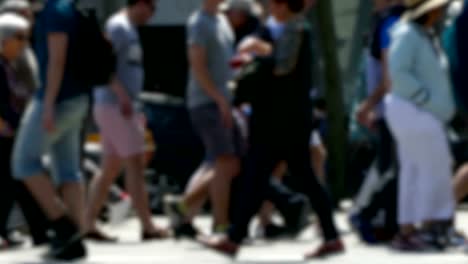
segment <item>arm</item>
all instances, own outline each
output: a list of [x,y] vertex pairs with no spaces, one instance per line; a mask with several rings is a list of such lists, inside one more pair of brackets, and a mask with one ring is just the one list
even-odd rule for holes
[[117,75],[114,75],[111,79],[111,81],[109,87],[111,90],[116,96],[120,106],[120,110],[123,116],[127,118],[131,118],[133,115],[133,108],[132,101],[130,97],[124,87],[122,82],[119,80]]
[[374,120],[373,110],[383,99],[385,95],[389,92],[390,86],[390,77],[388,65],[388,54],[391,42],[391,31],[393,27],[398,21],[397,17],[389,17],[380,28],[380,32],[381,33],[377,34],[380,40],[381,60],[380,62],[382,70],[382,75],[379,83],[374,87],[373,91],[361,104],[358,109],[357,114],[357,118],[358,122],[370,128],[373,126]]
[[0,136],[6,136],[8,137],[13,135],[13,131],[12,127],[16,124],[10,124],[11,120],[18,118],[17,114],[12,110],[10,102],[10,98],[9,85],[7,79],[6,73],[0,68]]
[[63,78],[65,68],[66,58],[66,54],[68,43],[68,38],[66,34],[62,33],[53,33],[48,35],[48,39],[49,61],[47,69],[47,84],[45,94],[45,98],[44,102],[47,107],[53,107],[57,98]]
[[277,46],[277,51],[275,55],[275,61],[274,74],[278,76],[283,76],[288,74],[292,72],[296,67],[299,60],[300,51],[304,41],[304,39],[309,38],[310,40],[310,33],[306,26],[301,26],[300,30],[297,25],[291,25],[285,28],[284,36],[278,41]]
[[206,52],[205,48],[204,48],[199,45],[194,44],[189,47],[189,62],[193,72],[195,78],[200,85],[204,92],[216,102],[225,100],[224,96],[220,93],[212,79],[209,73],[207,66],[206,56]]
[[390,90],[391,85],[390,84],[390,77],[388,63],[388,50],[383,50],[382,55],[382,78],[375,89],[373,91],[360,105],[357,111],[357,119],[360,124],[365,126],[371,128],[374,121],[373,109],[382,101],[384,97]]
[[206,49],[196,44],[192,44],[189,48],[189,62],[195,78],[200,85],[203,90],[218,106],[222,116],[224,122],[226,127],[232,127],[233,123],[231,110],[231,106],[224,96],[220,93],[210,75],[207,67],[206,54]]
[[66,60],[66,53],[68,45],[68,36],[64,33],[49,33],[48,38],[49,61],[47,69],[47,80],[44,101],[44,110],[43,123],[44,127],[48,132],[52,132],[54,129],[54,111],[56,99],[59,93],[63,77]]
[[372,93],[366,100],[367,103],[370,108],[374,108],[377,105],[382,101],[384,96],[390,91],[390,77],[388,65],[388,51],[384,49],[382,57],[382,79],[375,90]]
[[[128,93],[128,89],[125,88],[124,84],[119,77],[117,72],[112,77],[109,85],[109,89],[115,94],[119,103],[121,112],[124,117],[129,118],[133,115],[133,110],[132,101]],[[125,29],[120,25],[113,25],[109,21],[106,27],[106,36],[112,45],[112,47],[117,55],[117,60],[119,60],[122,55],[120,54],[127,54],[129,47],[129,42],[126,36]]]
[[253,37],[248,37],[246,38],[239,44],[238,51],[239,54],[248,53],[248,54],[253,53],[256,55],[263,56],[267,56],[271,54],[273,49],[272,45],[256,37],[251,36]]
[[[418,40],[414,32],[407,31],[396,38],[389,52],[388,65],[393,89],[398,93],[398,95],[411,101],[417,100],[421,95],[425,96],[423,86],[423,84],[412,74],[415,61],[414,57],[417,50]],[[422,102],[426,98],[422,98],[421,103]]]

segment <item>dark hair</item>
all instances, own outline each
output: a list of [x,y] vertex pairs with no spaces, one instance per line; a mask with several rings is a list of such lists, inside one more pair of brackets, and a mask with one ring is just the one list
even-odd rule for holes
[[425,14],[413,20],[414,22],[415,23],[419,25],[424,26],[427,22],[429,18],[429,14]]
[[298,13],[302,12],[305,7],[305,5],[304,0],[275,0],[275,2],[280,3],[285,3],[287,4],[289,9],[294,13]]
[[127,0],[127,6],[131,6],[135,5],[141,1],[145,2],[146,3],[153,1],[154,0]]

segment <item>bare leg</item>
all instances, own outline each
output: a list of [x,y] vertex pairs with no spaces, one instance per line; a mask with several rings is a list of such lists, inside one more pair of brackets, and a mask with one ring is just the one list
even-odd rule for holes
[[122,160],[118,157],[113,155],[104,155],[102,163],[102,171],[100,175],[96,175],[92,180],[90,186],[90,194],[88,202],[86,217],[87,215],[87,226],[90,231],[97,231],[96,222],[99,214],[108,196],[109,189],[110,187],[118,176],[121,169]]
[[272,223],[272,217],[274,210],[275,207],[274,206],[271,202],[264,202],[260,211],[258,215],[261,227],[265,227]]
[[43,175],[38,175],[36,176],[28,177],[24,182],[49,219],[49,220],[53,221],[58,219],[65,215],[66,211],[51,181],[47,176]]
[[142,228],[143,233],[155,233],[159,231],[156,227],[152,221],[152,217],[149,206],[149,202],[148,193],[145,187],[146,185],[144,175],[145,165],[144,158],[144,154],[139,154],[131,157],[126,160],[126,183],[127,189],[131,196],[132,197],[133,205],[136,211],[141,222]]
[[455,193],[456,201],[460,202],[463,199],[468,195],[468,164],[464,164],[457,172],[454,181],[454,191]]
[[214,174],[214,170],[212,166],[208,164],[203,164],[192,177],[189,183],[183,198],[182,202],[187,209],[187,221],[191,221],[199,212],[209,197],[210,186]]
[[86,208],[85,203],[85,190],[84,186],[82,182],[74,182],[72,183],[65,183],[60,187],[60,191],[64,202],[69,211],[69,215],[74,222],[80,229],[81,233],[86,233],[87,229],[86,227],[85,212]]
[[215,227],[222,226],[229,226],[229,206],[231,183],[233,178],[237,176],[240,170],[240,162],[237,157],[231,156],[222,156],[217,159],[215,165],[215,171],[210,189],[210,194],[211,200],[213,207],[214,216],[215,220]]

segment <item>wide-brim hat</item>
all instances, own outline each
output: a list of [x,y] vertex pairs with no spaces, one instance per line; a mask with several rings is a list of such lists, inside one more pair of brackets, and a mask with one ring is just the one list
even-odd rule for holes
[[403,19],[409,20],[413,20],[418,18],[438,8],[449,5],[452,1],[453,0],[405,0],[404,2],[407,9],[403,16]]
[[253,0],[226,0],[220,5],[220,9],[223,13],[224,12],[235,9],[236,10],[241,10],[252,16],[260,16],[262,13],[262,9],[260,5]]

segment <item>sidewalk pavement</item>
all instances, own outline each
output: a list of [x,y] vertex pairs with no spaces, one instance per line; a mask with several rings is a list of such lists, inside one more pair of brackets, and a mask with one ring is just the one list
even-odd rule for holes
[[[165,241],[148,243],[140,243],[138,221],[132,219],[118,226],[111,227],[107,225],[104,229],[119,236],[121,242],[116,245],[104,245],[89,243],[89,251],[90,255],[88,259],[78,263],[85,264],[214,264],[234,263],[243,264],[291,264],[312,263],[335,264],[461,264],[468,263],[468,256],[460,250],[454,250],[444,253],[412,254],[403,254],[395,252],[385,247],[369,247],[360,243],[354,235],[349,232],[349,226],[346,221],[345,215],[339,213],[338,218],[339,225],[345,237],[347,248],[346,254],[319,261],[303,261],[302,256],[305,252],[317,246],[320,241],[316,234],[314,226],[305,231],[297,241],[280,241],[271,243],[262,241],[252,243],[246,246],[235,261],[223,257],[203,248],[194,242],[169,240]],[[28,246],[11,252],[0,252],[0,264],[54,264],[50,262],[42,262],[39,256],[46,248],[32,249]],[[460,212],[458,217],[459,229],[468,231],[468,212]],[[209,231],[211,221],[207,218],[199,218],[195,223],[205,231]],[[169,221],[165,218],[154,218],[159,224],[167,225]]]

